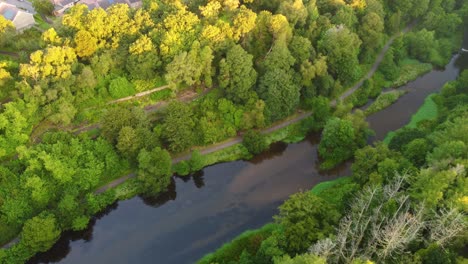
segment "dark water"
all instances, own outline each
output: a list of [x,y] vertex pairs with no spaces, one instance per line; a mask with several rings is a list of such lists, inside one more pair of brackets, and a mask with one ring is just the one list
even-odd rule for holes
[[[124,263],[152,263],[177,264],[192,263],[207,253],[219,247],[247,229],[257,228],[271,221],[273,215],[277,213],[277,207],[290,195],[302,189],[309,189],[318,183],[351,174],[349,162],[332,171],[324,173],[318,171],[317,146],[319,135],[309,135],[307,140],[297,144],[276,144],[266,153],[250,161],[239,161],[220,164],[206,168],[203,172],[186,179],[174,177],[170,190],[159,198],[145,199],[138,197],[112,205],[92,222],[86,231],[66,233],[50,251],[36,256],[30,263]],[[410,91],[394,105],[369,117],[370,126],[376,131],[376,139],[382,139],[388,131],[397,129],[407,123],[412,115],[421,105],[428,94],[439,90],[443,84],[456,78],[462,68],[468,68],[468,53],[454,56],[444,70],[433,71],[402,88]]]

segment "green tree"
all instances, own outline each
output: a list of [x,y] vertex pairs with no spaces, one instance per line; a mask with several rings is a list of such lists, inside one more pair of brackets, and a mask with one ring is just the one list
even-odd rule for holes
[[324,129],[322,133],[322,137],[318,149],[320,156],[326,160],[323,166],[326,167],[332,167],[351,157],[354,152],[356,148],[356,132],[351,121],[341,119],[337,118],[331,118],[326,124]]
[[336,209],[324,200],[310,192],[299,192],[291,196],[284,204],[279,207],[279,214],[275,217],[275,221],[282,226],[282,234],[285,240],[280,242],[280,246],[285,249],[288,254],[292,256],[303,253],[308,249],[311,244],[326,237],[334,231],[334,224],[336,224],[340,216]]
[[258,132],[253,130],[249,130],[244,134],[243,139],[243,144],[251,154],[255,155],[259,154],[264,151],[268,148],[268,144],[266,140],[265,136]]
[[224,90],[227,98],[237,103],[245,103],[250,97],[252,89],[256,82],[257,74],[253,66],[253,56],[249,54],[239,45],[235,45],[227,52],[226,59],[222,59],[219,64],[220,72],[218,79],[220,88]]
[[149,128],[149,121],[143,109],[137,107],[133,108],[116,107],[110,109],[104,113],[101,121],[102,127],[101,126],[102,133],[101,131],[102,136],[114,145],[117,144],[120,131],[125,127],[140,128]]
[[420,167],[423,166],[426,160],[426,155],[430,152],[431,148],[431,146],[429,142],[425,139],[415,139],[405,146],[403,152],[404,156],[413,163],[416,167]]
[[189,160],[190,166],[190,168],[192,172],[196,172],[201,170],[204,168],[205,164],[205,160],[203,156],[200,152],[199,150],[196,150],[192,152],[190,162]]
[[300,87],[291,68],[295,61],[284,42],[282,41],[277,41],[273,47],[271,52],[267,57],[264,63],[265,73],[260,79],[260,82],[257,90],[259,95],[266,103],[265,114],[270,121],[275,121],[292,114],[299,104],[300,94]]
[[171,151],[180,152],[184,150],[193,145],[194,137],[193,130],[195,126],[195,122],[193,120],[193,113],[192,109],[188,105],[178,102],[171,102],[167,108],[165,117],[163,125],[162,136],[168,145]]
[[75,34],[74,41],[76,46],[75,49],[77,55],[82,58],[91,56],[96,52],[98,48],[97,44],[98,40],[88,32],[84,30],[81,30]]
[[417,59],[425,62],[429,62],[432,54],[437,51],[433,50],[437,45],[435,38],[434,31],[427,31],[426,29],[422,29],[421,31],[409,33],[405,38],[405,42],[407,45],[410,56],[411,56]]
[[22,231],[21,238],[21,243],[27,247],[34,252],[43,252],[49,249],[56,241],[59,237],[61,232],[58,226],[57,222],[55,218],[52,214],[45,213],[41,213],[41,214],[25,222]]
[[32,5],[37,12],[46,15],[52,15],[54,10],[54,6],[52,2],[47,0],[33,0],[32,3]]
[[168,152],[158,147],[157,147],[149,151],[143,148],[140,152],[138,156],[138,176],[137,178],[141,185],[141,187],[145,194],[154,195],[159,193],[165,190],[170,183],[172,162],[171,158]]
[[127,126],[125,126],[120,130],[119,135],[117,139],[117,144],[116,146],[119,151],[122,155],[124,157],[128,159],[133,159],[136,157],[141,145],[140,139],[137,134],[134,128]]
[[360,70],[358,56],[360,49],[361,41],[357,35],[345,27],[338,26],[330,29],[326,32],[323,38],[319,43],[319,49],[327,56],[328,68],[332,74],[338,78],[343,83],[348,84],[353,82],[359,78],[360,74]]
[[376,52],[382,43],[384,27],[384,22],[382,17],[375,13],[371,12],[362,17],[361,24],[359,28],[359,35],[363,43],[363,48],[368,52],[372,53]]
[[212,74],[211,70],[212,70],[211,64],[214,57],[213,56],[211,48],[208,46],[201,48],[200,43],[198,42],[194,42],[189,52],[183,52],[174,57],[173,61],[168,64],[166,68],[167,73],[166,73],[165,77],[169,84],[174,89],[187,86],[199,85],[203,83],[207,86],[211,86],[212,82],[211,78]]

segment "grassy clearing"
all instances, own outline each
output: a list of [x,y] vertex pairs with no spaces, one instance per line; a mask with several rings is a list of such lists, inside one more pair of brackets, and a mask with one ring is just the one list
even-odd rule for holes
[[224,263],[237,263],[239,257],[245,249],[251,254],[256,252],[260,246],[260,242],[269,237],[273,231],[277,229],[278,225],[270,223],[258,229],[245,231],[230,242],[225,244],[215,252],[204,256],[204,257],[196,262],[199,264]]
[[227,162],[251,158],[251,155],[247,150],[242,144],[237,144],[230,147],[211,153],[204,155],[204,167],[212,165],[223,162]]
[[[411,128],[415,128],[420,121],[427,120],[431,120],[436,118],[438,113],[436,104],[431,97],[435,94],[431,94],[425,99],[424,103],[414,115],[412,115],[410,122],[404,127]],[[394,136],[395,134],[398,130],[396,131],[392,131],[388,133],[383,141],[384,143],[389,144],[391,140]]]
[[400,91],[394,90],[396,91],[391,91],[387,93],[380,94],[372,104],[365,110],[365,114],[368,115],[378,112],[388,107],[397,101],[405,92],[404,91]]
[[403,61],[402,62],[400,68],[400,73],[398,78],[393,82],[391,86],[396,87],[398,87],[418,78],[419,77],[423,74],[428,72],[432,70],[432,65],[428,63],[422,63],[416,60],[411,59],[407,59]]
[[51,25],[46,22],[42,19],[41,14],[40,16],[37,12],[35,15],[34,13],[34,18],[36,22],[38,27],[44,30],[49,30],[47,29],[51,28]]
[[320,195],[321,194],[325,191],[329,190],[331,188],[340,184],[346,184],[351,182],[351,178],[349,177],[344,177],[333,180],[322,182],[314,186],[310,191],[312,193],[316,195]]

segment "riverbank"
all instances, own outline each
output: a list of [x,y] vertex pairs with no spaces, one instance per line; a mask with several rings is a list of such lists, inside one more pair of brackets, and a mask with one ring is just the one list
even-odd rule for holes
[[397,130],[389,132],[385,137],[383,141],[384,143],[389,144],[391,140],[395,135],[397,132],[403,129],[408,128],[416,128],[417,124],[422,121],[427,120],[433,120],[438,117],[437,116],[438,113],[437,106],[433,99],[435,93],[433,93],[426,97],[424,103],[418,110],[415,114],[413,114],[409,123],[403,127]]

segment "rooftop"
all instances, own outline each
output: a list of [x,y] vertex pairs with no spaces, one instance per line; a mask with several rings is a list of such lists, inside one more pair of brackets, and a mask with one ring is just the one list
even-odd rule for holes
[[0,14],[6,18],[8,20],[13,21],[20,10],[16,7],[12,5],[2,2],[0,2]]

